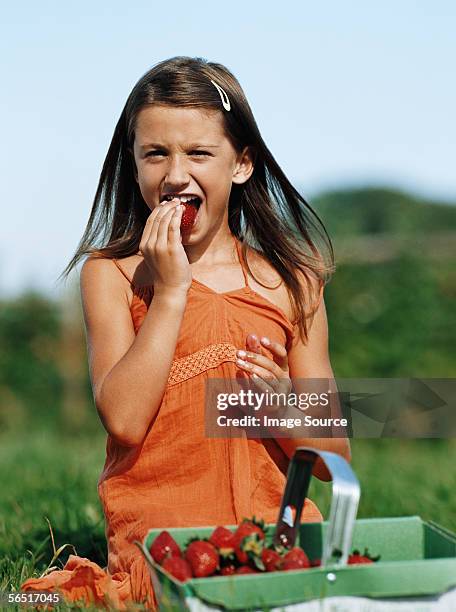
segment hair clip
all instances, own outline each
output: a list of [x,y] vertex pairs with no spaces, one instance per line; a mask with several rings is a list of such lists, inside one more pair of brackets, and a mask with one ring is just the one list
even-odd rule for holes
[[216,87],[220,95],[222,102],[223,106],[225,110],[230,111],[231,107],[229,99],[225,91],[216,83],[211,79],[212,84]]

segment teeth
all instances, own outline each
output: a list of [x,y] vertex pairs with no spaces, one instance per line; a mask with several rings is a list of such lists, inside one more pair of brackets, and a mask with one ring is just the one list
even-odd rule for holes
[[174,199],[175,198],[179,199],[182,202],[188,202],[196,199],[198,197],[196,196],[178,196],[168,195],[164,198],[168,201],[170,201]]

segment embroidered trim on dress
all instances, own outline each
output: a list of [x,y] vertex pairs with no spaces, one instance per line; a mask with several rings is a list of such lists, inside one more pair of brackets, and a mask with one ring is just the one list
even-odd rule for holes
[[168,380],[168,386],[175,385],[195,376],[211,368],[217,367],[221,362],[228,361],[236,362],[236,347],[230,343],[219,343],[212,344],[198,351],[194,352],[189,355],[173,361]]

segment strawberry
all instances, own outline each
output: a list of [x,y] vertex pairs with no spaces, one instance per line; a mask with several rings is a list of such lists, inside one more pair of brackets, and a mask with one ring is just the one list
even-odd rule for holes
[[282,567],[283,570],[293,570],[306,568],[310,567],[310,563],[308,558],[305,552],[301,548],[297,547],[293,547],[289,552],[287,552],[283,560]]
[[198,210],[195,205],[188,202],[183,202],[185,208],[181,220],[180,229],[183,231],[187,231],[191,229],[195,221],[197,214]]
[[249,566],[245,565],[240,565],[235,572],[235,574],[249,574],[258,573],[258,571]]
[[228,557],[234,552],[235,542],[234,534],[228,529],[224,527],[217,527],[213,532],[208,541],[213,544],[218,550],[220,555],[224,557]]
[[187,560],[186,560],[181,557],[166,557],[162,564],[163,569],[170,573],[173,576],[180,581],[183,582],[193,577],[191,567]]
[[233,563],[229,563],[231,564],[225,566],[221,568],[220,573],[220,574],[224,576],[228,575],[232,575],[236,573],[236,567]]
[[167,556],[176,557],[181,557],[181,549],[166,529],[160,533],[154,540],[150,548],[150,552],[155,562],[161,564]]
[[242,533],[245,535],[250,535],[256,533],[260,539],[264,540],[266,532],[266,529],[264,521],[256,519],[254,515],[251,519],[246,519],[245,517],[238,527],[235,534]]
[[276,571],[280,570],[282,559],[278,552],[270,548],[265,548],[262,552],[261,558],[263,562],[266,572]]
[[204,577],[209,576],[215,573],[219,566],[219,556],[217,550],[210,542],[201,540],[193,540],[188,546],[185,555],[185,557],[190,564],[194,577]]
[[362,556],[358,550],[354,550],[352,554],[349,555],[347,563],[350,564],[368,564],[376,562],[380,559],[380,555],[373,557],[370,555],[366,547],[364,553]]
[[262,552],[265,536],[264,523],[255,521],[255,516],[252,520],[244,519],[242,523],[241,523],[234,534],[234,546],[236,557],[241,564],[246,564],[250,558],[260,558]]

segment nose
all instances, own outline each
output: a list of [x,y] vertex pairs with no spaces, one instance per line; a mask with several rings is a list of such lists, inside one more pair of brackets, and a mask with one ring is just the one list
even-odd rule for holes
[[165,179],[165,183],[167,190],[171,191],[172,190],[178,191],[189,183],[189,176],[185,161],[181,156],[176,154],[177,155],[170,156]]

